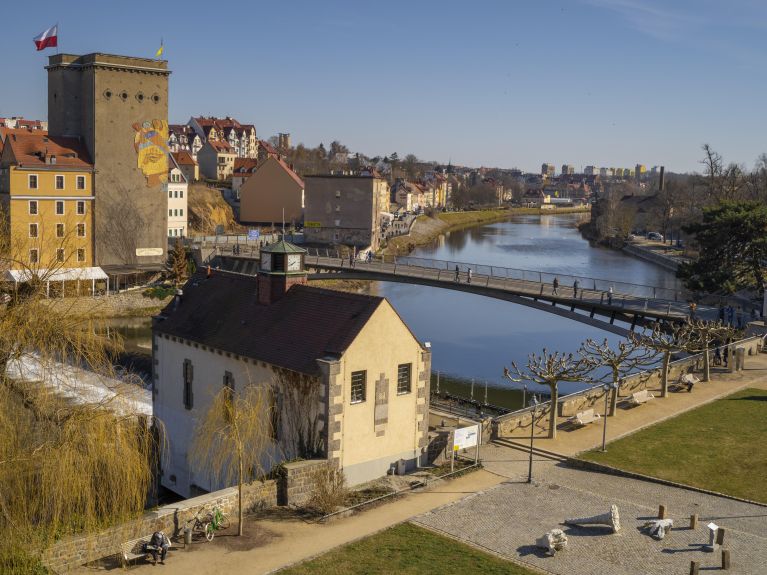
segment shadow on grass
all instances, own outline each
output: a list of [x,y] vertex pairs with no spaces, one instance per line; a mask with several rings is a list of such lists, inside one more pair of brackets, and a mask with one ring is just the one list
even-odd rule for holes
[[767,395],[759,396],[750,395],[750,396],[737,397],[733,398],[727,398],[727,401],[762,401],[767,402]]

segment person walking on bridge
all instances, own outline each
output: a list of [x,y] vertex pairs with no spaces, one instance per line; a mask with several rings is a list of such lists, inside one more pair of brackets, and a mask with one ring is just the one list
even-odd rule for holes
[[472,274],[472,270],[469,266],[467,274],[467,283],[470,284],[471,284]]
[[576,299],[579,287],[579,281],[576,279],[573,284],[573,299]]
[[460,274],[459,267],[460,266],[456,265],[455,270],[455,276],[454,281],[457,283],[461,282],[460,281]]
[[609,286],[608,297],[608,305],[612,305],[612,301],[613,295],[614,290],[612,285]]
[[555,277],[552,282],[553,286],[552,294],[554,295],[558,295],[558,291],[559,283],[558,277]]

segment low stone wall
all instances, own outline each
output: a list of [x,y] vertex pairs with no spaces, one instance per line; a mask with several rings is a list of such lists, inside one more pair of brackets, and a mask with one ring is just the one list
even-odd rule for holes
[[[120,545],[127,541],[149,535],[155,531],[163,531],[170,536],[179,535],[187,521],[193,517],[198,511],[218,506],[227,514],[233,514],[237,512],[239,496],[237,488],[233,487],[165,506],[145,514],[136,520],[110,528],[97,534],[71,537],[60,541],[48,549],[43,556],[43,563],[55,573],[64,573],[85,563],[120,553]],[[258,481],[244,486],[244,505],[247,510],[277,505],[277,482],[272,480],[262,482]]]
[[629,254],[662,267],[671,271],[676,272],[679,266],[679,261],[673,258],[660,254],[648,249],[643,248],[639,246],[631,244],[625,244],[622,250]]
[[328,460],[321,460],[308,460],[289,463],[283,465],[284,471],[284,476],[280,482],[277,494],[277,503],[280,505],[300,506],[304,504],[311,498],[314,488],[314,483],[313,474],[320,468],[330,465]]
[[[569,418],[580,412],[592,408],[600,414],[604,411],[605,391],[600,385],[580,392],[560,397],[557,403],[558,417]],[[532,408],[526,408],[493,419],[493,438],[518,438],[529,437]],[[633,374],[624,379],[618,391],[619,401],[638,391],[646,389],[655,392],[661,390],[661,379],[660,368]],[[668,381],[670,385],[691,368],[696,371],[702,368],[703,354],[696,354],[671,363],[669,367]],[[760,350],[761,336],[753,336],[728,345],[730,357],[734,357],[735,348],[744,347],[748,356],[757,354]],[[547,435],[551,405],[550,401],[539,405],[536,417],[536,426],[535,435]],[[734,366],[734,361],[730,364]]]
[[143,289],[137,289],[116,294],[87,297],[56,299],[44,300],[52,309],[71,315],[82,317],[104,318],[119,317],[133,317],[150,316],[167,305],[171,298],[157,299],[143,296]]

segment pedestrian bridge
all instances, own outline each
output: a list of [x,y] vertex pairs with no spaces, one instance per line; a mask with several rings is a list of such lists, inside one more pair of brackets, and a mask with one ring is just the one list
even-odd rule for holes
[[[308,248],[305,263],[310,280],[327,279],[356,279],[399,282],[455,290],[504,300],[552,313],[622,335],[637,326],[660,320],[665,321],[682,320],[690,316],[690,307],[683,292],[667,288],[578,276],[560,275],[536,271],[407,256],[385,256],[366,260],[358,259],[353,261],[332,249]],[[256,273],[251,259],[257,257],[256,253],[242,253],[227,257],[225,252],[219,256],[223,268],[244,273]],[[716,319],[716,309],[697,307],[696,316],[708,319]],[[555,276],[560,282],[555,294],[553,283]]]

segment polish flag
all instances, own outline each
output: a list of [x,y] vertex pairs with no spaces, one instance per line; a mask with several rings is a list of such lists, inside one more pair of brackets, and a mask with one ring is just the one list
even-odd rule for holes
[[42,50],[49,47],[57,47],[57,25],[54,25],[33,39],[38,51]]

